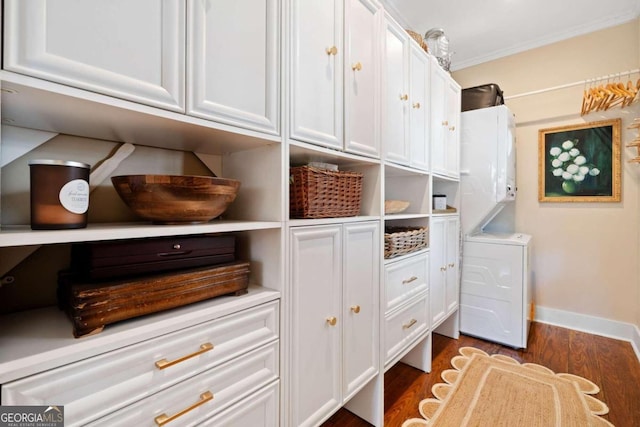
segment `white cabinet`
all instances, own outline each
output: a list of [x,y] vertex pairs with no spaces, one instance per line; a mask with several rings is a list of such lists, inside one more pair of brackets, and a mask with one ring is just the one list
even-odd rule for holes
[[291,384],[290,400],[293,425],[318,425],[341,406],[378,373],[379,349],[378,345],[379,265],[379,222],[374,222],[325,225],[293,228],[291,232],[291,262],[290,266],[292,301],[292,315],[291,319],[292,339],[291,369],[289,377]]
[[291,138],[366,156],[380,157],[379,118],[379,44],[380,6],[375,0],[334,0],[319,2],[296,0],[292,4],[291,63]]
[[220,0],[189,0],[188,9],[188,78],[187,114],[275,134],[279,134],[280,116],[279,54],[280,36],[279,0],[240,0],[231,2]]
[[125,0],[102,1],[98,0],[79,1],[69,0],[9,0],[4,2],[4,69],[140,103],[184,113],[185,103],[185,0],[143,0],[132,2]]
[[424,170],[429,168],[428,132],[429,124],[428,118],[429,108],[429,74],[430,64],[428,55],[411,40],[403,28],[387,17],[385,24],[384,72],[383,85],[384,89],[383,108],[383,145],[386,160]]
[[435,217],[431,220],[430,231],[431,264],[430,269],[430,290],[432,323],[434,327],[438,325],[457,309],[459,302],[459,229],[460,225],[459,216],[449,216]]
[[460,137],[460,106],[461,88],[451,77],[448,73],[441,68],[434,59],[431,59],[431,121],[430,125],[431,129],[432,163],[431,167],[432,172],[446,176],[457,178],[460,172],[460,159],[459,155]]

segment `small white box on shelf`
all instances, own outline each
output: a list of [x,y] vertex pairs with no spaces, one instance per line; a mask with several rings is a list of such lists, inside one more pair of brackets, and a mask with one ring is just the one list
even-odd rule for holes
[[446,195],[438,194],[434,194],[433,197],[433,209],[436,210],[446,210],[447,208],[447,199]]

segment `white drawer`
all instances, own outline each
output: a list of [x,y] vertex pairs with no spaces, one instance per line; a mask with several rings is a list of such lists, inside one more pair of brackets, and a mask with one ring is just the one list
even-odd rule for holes
[[[65,420],[67,426],[82,424],[130,404],[269,342],[275,341],[279,337],[278,302],[271,302],[201,324],[48,371],[2,385],[2,405],[19,405],[56,404],[65,406]],[[175,361],[200,351],[200,354],[163,369],[158,368],[155,363],[161,360]],[[200,347],[206,344],[214,345],[211,351]]]
[[385,363],[387,363],[401,352],[404,348],[429,329],[428,316],[428,294],[424,294],[410,303],[385,317],[385,344],[386,356]]
[[[175,419],[167,423],[167,427],[199,425],[207,419],[244,398],[249,396],[268,384],[277,380],[279,376],[278,341],[266,345],[236,359],[207,371],[104,417],[87,425],[94,427],[132,427],[157,427],[156,417],[165,415],[170,418],[178,415]],[[210,393],[209,400],[204,393]]]
[[386,306],[385,311],[389,312],[418,293],[423,291],[428,288],[428,273],[429,253],[422,253],[415,256],[409,257],[396,262],[385,265],[385,296]]
[[261,427],[275,427],[279,426],[279,381],[276,381],[223,411],[213,417],[203,421],[199,426],[206,427],[236,427],[240,426]]

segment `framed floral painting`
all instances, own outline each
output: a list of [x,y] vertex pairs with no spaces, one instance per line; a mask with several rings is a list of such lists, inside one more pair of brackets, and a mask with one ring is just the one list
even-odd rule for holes
[[539,172],[538,200],[542,202],[620,202],[621,195],[621,119],[608,120],[539,130],[538,164]]

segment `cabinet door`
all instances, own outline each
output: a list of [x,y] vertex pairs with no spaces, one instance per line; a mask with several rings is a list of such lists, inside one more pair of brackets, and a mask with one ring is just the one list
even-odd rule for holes
[[237,0],[232,2],[221,0],[189,0],[189,16],[188,23],[189,33],[188,76],[188,114],[274,134],[279,134],[279,27],[279,0]]
[[140,0],[133,2],[126,0],[55,0],[5,0],[4,69],[63,84],[173,111],[184,112],[185,18],[185,0]]
[[430,73],[431,113],[430,127],[431,163],[431,168],[432,172],[446,175],[447,171],[445,143],[448,132],[449,125],[447,116],[446,99],[447,77],[444,70],[439,66],[435,60],[432,60]]
[[299,140],[339,149],[343,147],[343,0],[310,1],[306,0],[293,0],[291,5],[292,17],[291,52],[291,137]]
[[446,168],[448,176],[459,177],[460,169],[460,136],[460,129],[461,99],[461,90],[459,85],[452,79],[448,77],[446,88],[446,105],[448,126],[446,130],[447,134],[446,141]]
[[343,312],[343,401],[347,401],[365,384],[378,373],[379,343],[379,279],[380,273],[379,222],[367,222],[344,225],[344,235]]
[[379,59],[382,46],[380,42],[380,8],[378,4],[368,0],[345,0],[345,77],[345,151],[375,157],[380,157],[380,135],[379,124],[380,120],[379,69]]
[[459,288],[460,284],[459,277],[459,236],[460,225],[458,217],[449,217],[446,222],[446,281],[446,311],[448,315],[457,309],[459,301]]
[[292,296],[291,300],[292,314],[291,320],[292,346],[290,379],[291,387],[292,425],[300,426],[317,425],[323,417],[341,406],[341,391],[340,368],[342,351],[340,330],[342,326],[341,293],[342,268],[341,227],[338,225],[295,228],[291,232],[291,282]]
[[430,252],[431,256],[430,265],[430,301],[431,307],[432,325],[435,325],[444,319],[446,312],[446,256],[446,233],[447,231],[445,218],[433,218],[430,225]]
[[409,73],[409,97],[410,107],[409,122],[410,126],[409,131],[410,163],[412,167],[425,170],[429,169],[428,130],[428,114],[429,100],[428,96],[429,68],[429,60],[427,55],[420,47],[411,42],[409,61],[410,66]]
[[385,159],[395,163],[409,164],[408,136],[409,118],[408,72],[407,68],[408,60],[408,36],[403,28],[390,19],[386,19],[385,32],[385,49],[383,86],[384,90],[383,107],[383,137],[382,142],[385,153]]

